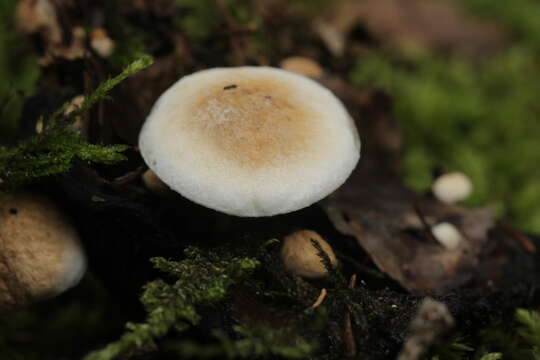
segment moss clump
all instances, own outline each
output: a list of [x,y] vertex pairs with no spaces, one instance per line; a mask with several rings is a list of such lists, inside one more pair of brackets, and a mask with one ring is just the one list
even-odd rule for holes
[[313,353],[315,349],[315,345],[299,335],[300,329],[292,327],[281,327],[278,329],[267,326],[257,326],[233,325],[234,334],[241,339],[232,338],[222,331],[214,331],[213,335],[219,343],[212,345],[201,345],[189,340],[177,342],[168,346],[169,350],[182,356],[182,358],[199,358],[197,359],[224,357],[228,359],[261,357],[262,358],[273,355],[288,359],[304,359]]
[[143,57],[129,64],[121,74],[104,82],[92,93],[87,96],[85,100],[78,109],[70,113],[67,117],[63,117],[64,107],[55,112],[48,121],[48,125],[43,132],[11,148],[0,147],[0,188],[11,188],[38,180],[45,177],[69,171],[74,160],[98,163],[109,164],[123,160],[124,156],[120,153],[128,148],[124,145],[102,146],[88,143],[80,137],[79,133],[68,126],[75,117],[83,114],[98,101],[106,98],[109,91],[129,76],[149,66],[152,62],[151,57]]
[[[494,360],[498,359],[521,360],[536,360],[540,359],[540,313],[523,309],[516,309],[514,322],[493,324],[481,330],[475,335],[469,334],[467,340],[458,334],[454,334],[447,339],[447,341],[435,347],[432,352],[431,360],[464,360],[468,359],[481,360]],[[463,343],[467,342],[467,346]]]
[[125,326],[129,329],[119,340],[110,344],[106,347],[87,356],[84,360],[110,360],[127,351],[135,349],[147,349],[153,346],[156,339],[162,337],[174,328],[178,332],[184,331],[193,325],[197,325],[201,319],[196,310],[196,306],[206,306],[215,304],[223,300],[227,295],[229,288],[250,274],[260,264],[257,260],[250,258],[227,257],[224,253],[210,252],[204,254],[196,248],[189,248],[185,251],[186,259],[179,261],[169,261],[163,258],[153,258],[152,262],[156,268],[166,273],[174,279],[173,284],[161,279],[155,280],[146,284],[141,300],[148,315],[144,323],[129,323]]

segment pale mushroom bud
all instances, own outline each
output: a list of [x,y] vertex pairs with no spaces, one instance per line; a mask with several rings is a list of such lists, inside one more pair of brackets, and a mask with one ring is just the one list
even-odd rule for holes
[[44,196],[28,193],[7,194],[0,197],[0,309],[8,309],[24,305],[33,300],[54,296],[77,284],[85,273],[86,267],[86,259],[77,233],[63,212],[50,200]]
[[44,121],[43,117],[39,117],[36,122],[35,129],[37,134],[41,134],[43,132],[44,128]]
[[321,78],[324,74],[324,72],[320,65],[312,59],[306,57],[294,56],[285,59],[280,63],[280,67],[285,70],[291,72],[301,75],[316,79]]
[[[86,138],[88,134],[88,122],[84,116],[78,115],[70,125],[71,128],[79,132],[83,138]],[[73,112],[80,108],[86,97],[82,95],[78,95],[71,99],[64,110],[63,115],[67,116]],[[35,129],[37,134],[41,134],[45,127],[44,120],[41,116],[36,122]]]
[[285,237],[281,252],[281,258],[286,269],[293,274],[303,277],[310,278],[318,278],[326,276],[328,272],[311,240],[317,241],[330,260],[333,266],[337,266],[337,259],[331,247],[320,235],[313,231],[309,230],[302,230],[293,233]]
[[464,239],[464,238],[458,229],[453,224],[446,222],[442,222],[435,225],[431,228],[432,233],[435,238],[442,246],[448,250],[453,250],[460,246]]
[[[88,137],[89,127],[88,118],[82,115],[78,115],[80,116],[76,116],[73,122],[70,126],[73,129],[77,131],[81,134],[81,137],[86,139]],[[71,99],[71,100],[67,106],[64,111],[64,115],[67,116],[80,108],[85,100],[85,95],[78,95]]]
[[155,194],[162,195],[171,192],[171,189],[151,170],[149,169],[143,173],[141,177],[143,183],[148,190]]
[[64,115],[67,116],[73,112],[79,109],[83,103],[85,99],[85,95],[77,95],[71,99],[69,103],[64,110]]
[[344,182],[353,170],[360,156],[360,142],[354,122],[341,102],[328,90],[311,79],[279,69],[264,67],[240,67],[236,68],[218,68],[197,72],[178,81],[159,98],[142,128],[139,139],[139,148],[146,163],[165,184],[187,198],[204,206],[229,214],[248,217],[269,216],[299,210],[320,200],[332,192]]
[[109,57],[114,51],[115,47],[115,43],[108,35],[105,29],[101,28],[97,28],[91,31],[90,38],[90,44],[93,50],[99,55],[104,58]]
[[471,181],[468,176],[460,172],[453,172],[442,175],[436,179],[432,186],[432,191],[436,198],[442,202],[450,204],[459,202],[469,197],[473,189]]

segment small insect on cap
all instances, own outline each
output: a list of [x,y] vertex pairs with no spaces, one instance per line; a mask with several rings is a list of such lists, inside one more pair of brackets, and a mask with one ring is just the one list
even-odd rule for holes
[[170,187],[192,201],[213,209],[233,215],[251,217],[268,216],[290,212],[306,207],[328,195],[343,183],[355,167],[360,155],[360,141],[353,121],[341,102],[327,89],[308,78],[279,69],[266,67],[238,67],[234,68],[218,68],[197,72],[178,81],[160,97],[146,121],[140,134],[139,145],[143,158],[150,168]]
[[29,193],[16,193],[0,196],[0,309],[5,309],[20,306],[36,298],[48,297],[56,295],[77,284],[84,274],[86,269],[86,259],[77,233],[62,211],[49,199],[40,195]]

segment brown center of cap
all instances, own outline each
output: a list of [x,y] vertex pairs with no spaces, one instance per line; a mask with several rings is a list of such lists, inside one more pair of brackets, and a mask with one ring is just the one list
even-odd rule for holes
[[254,169],[270,166],[275,162],[293,161],[302,157],[311,151],[314,146],[316,132],[312,122],[316,115],[304,105],[294,99],[291,95],[294,90],[280,82],[269,79],[258,80],[250,79],[238,79],[240,80],[217,85],[201,96],[200,100],[194,103],[188,113],[192,115],[185,129],[194,132],[212,146],[213,150],[243,168]]

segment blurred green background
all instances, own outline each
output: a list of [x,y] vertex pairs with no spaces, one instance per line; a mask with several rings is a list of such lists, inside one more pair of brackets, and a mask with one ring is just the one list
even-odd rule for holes
[[519,0],[510,2],[482,0],[460,0],[461,4],[466,11],[476,16],[495,21],[510,31],[509,46],[494,56],[476,62],[459,56],[449,56],[426,52],[418,53],[380,52],[358,62],[350,77],[353,83],[360,86],[373,85],[386,89],[394,98],[396,116],[405,133],[406,150],[404,155],[403,174],[408,184],[421,191],[428,190],[432,182],[432,170],[437,167],[445,169],[462,171],[471,177],[474,185],[474,192],[467,205],[495,204],[501,215],[523,230],[540,233],[540,21],[540,2],[533,0]]

